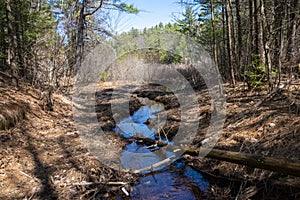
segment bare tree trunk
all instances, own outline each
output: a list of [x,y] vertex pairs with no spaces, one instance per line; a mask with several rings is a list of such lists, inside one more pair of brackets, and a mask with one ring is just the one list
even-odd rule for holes
[[18,69],[15,58],[16,54],[15,52],[17,45],[17,44],[14,33],[13,26],[13,17],[11,8],[11,4],[10,0],[6,0],[5,2],[6,12],[7,27],[8,37],[8,42],[7,63],[11,68],[12,77],[15,82],[15,86],[18,88],[19,87],[18,78]]
[[216,36],[215,22],[214,15],[214,5],[213,0],[210,0],[211,12],[211,23],[213,31],[213,54],[214,60],[216,67],[217,69],[218,67],[217,51]]
[[257,55],[259,55],[259,28],[258,15],[258,11],[257,0],[253,0],[253,13],[254,29],[254,53]]
[[210,0],[211,8],[211,22],[213,30],[213,50],[215,66],[215,69],[218,76],[218,80],[219,88],[220,95],[223,95],[223,91],[221,82],[222,78],[220,75],[219,67],[218,65],[217,52],[216,35],[215,25],[214,16],[214,4],[213,0]]
[[293,1],[289,4],[289,11],[290,9],[289,18],[289,24],[287,34],[288,39],[287,40],[287,55],[286,55],[288,60],[292,59],[295,55],[294,54],[296,49],[295,44],[296,38],[297,20],[299,17],[297,14],[298,11],[299,13],[299,0],[291,0]]
[[257,38],[257,46],[260,63],[260,65],[265,65],[266,61],[265,56],[264,44],[263,37],[263,25],[262,20],[261,5],[262,7],[260,0],[254,0],[255,2],[255,18]]
[[[262,35],[264,46],[264,56],[265,60],[264,65],[267,66],[267,71],[269,87],[269,91],[270,93],[273,89],[273,83],[272,70],[272,66],[270,52],[270,44],[268,38],[269,38],[268,35],[270,32],[270,28],[267,23],[265,9],[265,4],[264,0],[260,0],[260,13],[261,19]],[[263,29],[263,27],[266,27],[266,30]],[[267,32],[268,30],[268,34]]]
[[285,5],[281,4],[280,0],[275,0],[273,1],[274,7],[274,34],[274,50],[273,65],[279,67],[280,61],[281,63],[280,49],[281,44],[283,39],[282,35],[283,33],[283,27],[284,10],[284,6]]
[[223,38],[222,41],[223,45],[222,46],[222,68],[225,75],[226,79],[228,78],[229,79],[230,75],[229,77],[226,69],[226,66],[228,66],[228,62],[226,58],[227,58],[226,49],[226,26],[225,9],[225,0],[222,0],[222,28],[223,26],[222,31]]
[[247,34],[247,49],[246,56],[247,54],[246,60],[243,71],[243,79],[244,83],[246,83],[248,87],[248,90],[251,90],[250,77],[248,73],[247,74],[248,67],[245,67],[250,65],[253,59],[254,43],[254,27],[253,8],[253,4],[254,4],[253,0],[248,0],[248,18],[249,28]]
[[228,58],[228,62],[230,71],[231,79],[231,84],[233,85],[237,84],[235,82],[235,73],[233,65],[233,61],[232,50],[233,49],[232,42],[231,25],[231,21],[230,8],[229,1],[231,0],[226,0],[226,13],[227,35],[227,42]]
[[236,11],[237,27],[237,35],[238,39],[237,46],[238,53],[237,54],[237,61],[240,73],[241,71],[242,73],[243,75],[245,70],[242,59],[242,45],[243,47],[242,40],[242,27],[241,23],[240,8],[240,0],[235,0]]
[[22,33],[20,29],[21,25],[19,24],[23,23],[22,20],[23,20],[20,15],[22,11],[20,7],[19,9],[18,1],[14,0],[13,0],[13,4],[17,6],[18,7],[16,11],[15,13],[14,11],[15,24],[14,22],[15,32],[15,38],[16,48],[18,60],[19,73],[21,77],[26,77],[28,74],[25,69],[25,65],[23,55],[24,55],[23,50],[24,49],[21,40],[21,36],[20,34]]
[[85,43],[84,38],[86,28],[85,25],[86,17],[95,14],[103,5],[104,0],[100,0],[100,5],[91,12],[89,13],[85,13],[88,5],[88,3],[91,1],[83,0],[80,2],[76,2],[80,5],[79,8],[79,12],[78,27],[77,32],[76,51],[76,59],[75,57],[76,62],[75,73],[81,65],[83,59],[84,53],[84,45]]
[[281,78],[282,63],[282,59],[284,44],[284,35],[282,27],[280,30],[280,45],[278,59],[278,66],[277,81],[277,89],[280,86]]
[[249,6],[249,10],[248,8],[249,14],[249,24],[248,41],[248,58],[247,56],[248,61],[247,63],[249,66],[250,62],[251,64],[253,51],[254,43],[254,27],[253,10],[253,2],[254,4],[253,0],[249,0],[248,2]]
[[234,17],[233,10],[231,2],[231,0],[229,0],[228,3],[230,8],[230,12],[229,13],[231,17],[232,35],[232,57],[233,61],[232,62],[235,73],[235,79],[240,79],[240,74],[238,72],[238,56],[237,49],[238,49],[236,40],[238,32],[237,34],[237,32],[236,23]]
[[86,0],[83,0],[81,3],[79,19],[78,20],[77,40],[76,45],[76,61],[75,74],[81,65],[83,57],[84,47],[84,39],[85,21],[85,15],[84,13],[86,5]]

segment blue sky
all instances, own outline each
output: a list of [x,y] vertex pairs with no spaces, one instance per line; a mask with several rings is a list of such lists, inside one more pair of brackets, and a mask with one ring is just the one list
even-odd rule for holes
[[155,25],[159,23],[159,22],[163,22],[164,24],[170,22],[174,22],[174,16],[180,16],[180,11],[184,9],[177,2],[180,0],[126,0],[128,1],[124,1],[128,4],[132,4],[137,8],[141,10],[140,14],[135,15],[131,15],[125,14],[122,15],[122,19],[119,23],[119,25],[118,32],[127,31],[131,29],[131,27],[136,27],[134,28],[142,29],[145,27],[150,27]]

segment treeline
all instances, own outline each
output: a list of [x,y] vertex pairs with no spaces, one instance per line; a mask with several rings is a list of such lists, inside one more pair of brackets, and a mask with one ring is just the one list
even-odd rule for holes
[[133,28],[129,32],[120,34],[117,39],[130,41],[123,51],[126,52],[133,51],[141,40],[136,38],[142,37],[147,46],[155,47],[156,51],[152,50],[143,55],[149,58],[154,58],[159,60],[164,63],[181,62],[185,62],[185,58],[182,53],[186,40],[183,39],[179,46],[170,54],[164,51],[165,39],[163,33],[174,33],[179,32],[195,40],[204,47],[207,52],[209,52],[225,81],[230,81],[233,86],[238,81],[245,81],[250,89],[260,85],[268,85],[269,91],[279,85],[283,73],[290,75],[299,75],[300,51],[300,31],[299,27],[300,23],[300,4],[299,0],[288,0],[284,2],[277,0],[253,0],[245,1],[237,0],[233,1],[227,0],[183,0],[179,3],[186,8],[181,17],[176,18],[174,23],[163,24],[161,23],[153,27],[139,30]]
[[[154,26],[149,28],[145,28],[141,30],[134,28],[127,32],[123,32],[115,37],[117,41],[129,41],[122,45],[116,44],[120,46],[118,54],[125,58],[125,57],[129,55],[134,55],[142,59],[146,62],[155,62],[165,64],[178,63],[182,63],[184,58],[183,52],[186,45],[186,41],[184,37],[180,37],[179,31],[179,27],[173,23],[164,24],[161,22]],[[170,35],[177,35],[176,39],[181,40],[177,42],[178,45],[173,47],[171,51],[167,51],[166,47],[169,43]],[[138,49],[142,46],[147,47],[146,49]]]
[[248,82],[250,87],[267,82],[270,90],[280,82],[282,70],[287,70],[292,74],[300,62],[300,31],[299,27],[300,23],[300,4],[299,0],[250,0],[246,1],[236,0],[182,0],[181,3],[187,6],[182,18],[176,21],[181,28],[181,32],[189,35],[193,37],[206,47],[213,57],[225,80],[229,80],[233,85],[238,81],[243,80]]
[[111,36],[111,32],[104,22],[108,20],[111,10],[128,13],[135,13],[140,12],[133,5],[129,5],[119,0],[84,0],[80,1],[66,0],[0,0],[0,81],[6,81],[9,77],[15,82],[16,87],[20,81],[34,85],[42,88],[50,86],[59,89],[62,85],[67,84],[70,77],[74,76],[82,61],[85,52],[103,40]]
[[43,3],[36,7],[33,6],[30,1],[20,0],[21,1],[11,0],[0,0],[1,7],[0,12],[0,66],[1,72],[8,72],[8,74],[15,79],[18,86],[18,80],[21,78],[27,81],[33,80],[36,72],[35,71],[39,69],[37,66],[41,58],[46,56],[48,46],[52,46],[55,41],[54,19],[47,5]]
[[[300,0],[243,0],[183,0],[179,3],[186,8],[181,17],[175,19],[175,23],[165,25],[161,23],[154,27],[141,30],[133,29],[127,33],[118,34],[117,38],[129,41],[129,45],[122,49],[123,53],[133,51],[137,46],[136,36],[142,36],[152,49],[146,52],[147,57],[160,60],[162,63],[185,62],[185,57],[182,53],[186,44],[184,39],[175,47],[172,53],[164,51],[163,45],[167,43],[165,38],[159,37],[160,33],[181,33],[192,38],[200,44],[210,53],[224,80],[229,81],[234,85],[238,81],[246,81],[251,88],[261,84],[268,84],[271,91],[280,82],[283,70],[291,74],[296,73],[300,62],[300,31],[299,27],[300,21]],[[140,12],[133,5],[129,5],[120,0],[84,0],[80,1],[66,0],[0,0],[0,68],[1,76],[7,75],[15,81],[17,86],[19,80],[37,86],[49,85],[58,88],[68,83],[69,78],[74,76],[82,61],[86,52],[101,42],[105,41],[114,36],[108,22],[112,12],[135,13]]]

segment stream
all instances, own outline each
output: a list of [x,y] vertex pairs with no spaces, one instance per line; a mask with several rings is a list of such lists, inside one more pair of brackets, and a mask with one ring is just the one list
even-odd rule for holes
[[[169,165],[156,168],[150,171],[144,171],[140,173],[140,177],[138,181],[134,183],[133,190],[130,194],[130,199],[175,199],[182,200],[207,199],[209,188],[209,184],[198,171],[187,165],[182,159],[179,159]],[[116,124],[114,131],[123,137],[129,139],[134,137],[139,138],[149,138],[152,140],[157,140],[159,139],[168,144],[173,144],[164,136],[156,135],[158,129],[163,126],[165,117],[163,104],[157,104],[142,106],[131,116],[122,120]],[[173,152],[166,151],[163,155],[155,152],[161,147],[154,146],[150,147],[142,142],[138,142],[138,140],[134,140],[126,145],[121,156],[121,161],[124,169],[128,169],[133,170],[147,167],[173,155]]]
[[168,167],[163,168],[163,169],[141,177],[138,182],[135,182],[133,192],[131,192],[131,199],[149,199],[154,200],[161,199],[188,200],[205,199],[208,195],[209,187],[209,183],[204,179],[202,175],[191,167],[186,165],[183,160],[177,160],[172,164]]

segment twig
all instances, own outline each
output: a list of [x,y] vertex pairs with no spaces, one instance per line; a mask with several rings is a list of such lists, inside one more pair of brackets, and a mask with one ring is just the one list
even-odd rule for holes
[[127,196],[129,196],[129,194],[127,190],[123,187],[121,189],[123,193]]
[[37,182],[40,182],[40,180],[35,177],[33,177],[29,175],[22,171],[19,171],[21,174],[31,179],[33,179]]
[[167,141],[168,144],[169,142],[169,141],[166,133],[162,127],[161,129]]

